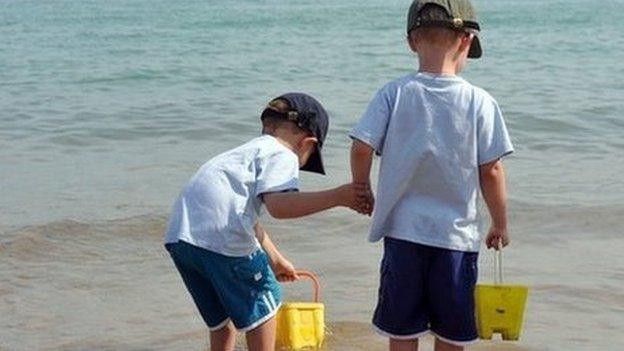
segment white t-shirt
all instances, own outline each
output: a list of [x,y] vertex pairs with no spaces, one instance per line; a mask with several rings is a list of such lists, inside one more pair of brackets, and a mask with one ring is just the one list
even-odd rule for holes
[[263,205],[261,194],[298,189],[299,164],[297,155],[272,136],[264,135],[215,157],[202,166],[183,188],[173,207],[164,243],[172,243],[180,240],[202,248],[228,256],[247,256],[260,247],[253,228],[262,211]]
[[478,212],[479,184],[479,165],[492,162],[514,151],[498,104],[488,93],[457,76],[438,76],[425,73],[416,73],[390,82],[376,93],[359,122],[349,135],[371,146],[381,158],[376,204],[369,241],[377,241],[386,236],[426,245],[456,250],[477,252],[481,243],[480,228],[481,219]]

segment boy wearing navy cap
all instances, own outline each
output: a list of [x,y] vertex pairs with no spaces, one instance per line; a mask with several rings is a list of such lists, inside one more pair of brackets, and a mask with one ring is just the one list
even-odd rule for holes
[[480,29],[472,6],[468,0],[414,0],[408,12],[407,37],[410,48],[418,55],[419,71],[391,82],[379,90],[351,134],[353,140],[351,159],[353,180],[362,190],[362,198],[372,205],[373,198],[368,186],[373,151],[381,156],[377,197],[369,241],[384,239],[384,255],[381,264],[379,296],[373,319],[375,329],[390,340],[390,351],[417,351],[419,337],[431,332],[436,336],[435,350],[462,350],[465,345],[478,339],[474,316],[474,288],[477,278],[477,258],[481,240],[478,206],[480,189],[490,213],[492,224],[486,238],[488,248],[508,245],[506,210],[505,177],[500,159],[513,151],[501,111],[496,101],[486,92],[458,76],[468,58],[479,58],[483,53],[477,34]]
[[277,281],[292,281],[298,279],[294,267],[276,248],[260,224],[258,219],[265,207],[274,218],[297,218],[338,206],[356,208],[355,192],[352,185],[345,185],[331,190],[316,192],[298,192],[299,169],[325,174],[321,152],[328,128],[328,115],[319,102],[310,96],[302,93],[289,93],[272,100],[261,115],[263,135],[213,158],[203,165],[184,187],[173,207],[165,240],[165,245],[210,332],[211,351],[230,351],[234,349],[236,329],[246,333],[249,351],[273,351],[275,340],[275,315],[281,303],[281,293]]

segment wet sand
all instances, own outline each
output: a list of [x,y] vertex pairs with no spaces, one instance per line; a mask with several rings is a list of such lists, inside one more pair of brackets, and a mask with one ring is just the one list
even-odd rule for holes
[[[371,350],[387,350],[387,340],[373,332],[368,324],[364,323],[344,322],[339,322],[328,326],[332,333],[327,339],[327,342],[324,348],[326,350],[354,351]],[[532,349],[516,345],[512,342],[492,341],[481,341],[466,348],[466,350],[482,351],[493,350],[504,350],[515,351],[532,350]],[[420,350],[433,350],[433,336],[426,336],[421,339],[419,346]]]
[[[328,325],[325,343],[318,351],[380,351],[387,350],[387,340],[373,332],[368,324],[356,322],[336,322]],[[176,334],[158,338],[158,349],[177,349],[210,351],[207,331],[203,330],[188,333]],[[481,341],[467,347],[466,351],[531,351],[536,349],[520,346],[513,342],[495,341]],[[86,345],[74,345],[66,344],[61,347],[65,350],[81,350],[86,348],[109,349],[135,349],[140,347],[131,345]],[[433,350],[434,337],[426,336],[420,339],[419,350]],[[240,334],[237,339],[236,351],[242,351],[246,350],[244,337]]]
[[[208,345],[205,327],[162,245],[165,216],[140,216],[127,219],[86,223],[68,220],[3,232],[0,237],[0,350],[206,350]],[[624,262],[619,252],[623,242],[617,232],[621,208],[576,209],[522,208],[516,205],[513,247],[505,255],[506,279],[510,282],[529,285],[530,290],[522,337],[519,342],[483,341],[468,350],[613,350],[613,345],[624,344],[620,326],[624,324],[624,295],[621,288]],[[326,214],[299,221],[269,222],[267,227],[276,243],[297,266],[317,272],[323,286],[321,299],[326,308],[326,321],[330,330],[325,349],[341,351],[358,350],[386,350],[386,341],[371,330],[369,322],[376,299],[380,246],[365,242],[367,219],[352,217],[341,211],[331,211]],[[301,283],[283,285],[284,301],[308,301],[311,294],[309,283]],[[493,262],[491,252],[483,251],[480,262],[480,282],[491,282]],[[592,239],[583,235],[585,231],[592,231]],[[424,338],[423,345],[431,344],[431,338]]]

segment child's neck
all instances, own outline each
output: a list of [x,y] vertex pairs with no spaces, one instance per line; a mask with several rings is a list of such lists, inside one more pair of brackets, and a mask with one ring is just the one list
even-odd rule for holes
[[276,130],[269,132],[268,132],[264,134],[270,135],[276,139],[279,143],[283,145],[287,148],[296,153],[295,150],[296,140],[294,140],[290,134],[286,133],[282,133],[280,129],[276,129]]
[[419,72],[430,73],[430,74],[441,75],[453,76],[458,74],[460,70],[458,61],[448,53],[419,53]]

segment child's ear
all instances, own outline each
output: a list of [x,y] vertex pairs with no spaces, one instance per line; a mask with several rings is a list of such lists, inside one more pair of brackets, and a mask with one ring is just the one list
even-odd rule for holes
[[317,138],[312,136],[306,136],[300,140],[297,146],[299,151],[305,153],[309,151],[314,150],[314,148],[317,142]]
[[318,140],[316,137],[311,136],[307,136],[302,140],[303,146],[308,146],[309,144],[312,148],[313,147],[317,144]]
[[469,50],[470,47],[474,37],[474,34],[470,33],[466,33],[466,34],[461,36],[460,43],[459,51],[462,52],[465,50]]
[[416,35],[410,34],[408,34],[406,38],[406,40],[412,52],[417,53],[417,42]]

